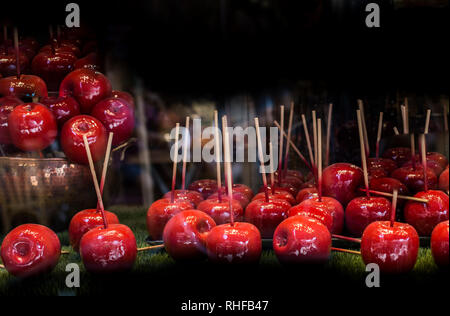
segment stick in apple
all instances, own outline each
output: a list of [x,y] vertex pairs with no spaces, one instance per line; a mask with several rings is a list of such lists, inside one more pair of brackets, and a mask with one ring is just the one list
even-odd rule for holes
[[[228,198],[230,214],[230,223],[232,227],[234,224],[234,213],[232,205],[233,198],[232,183],[231,167],[230,150],[230,145],[229,136],[227,132],[224,132],[224,142],[225,168],[227,176]],[[227,131],[227,117],[223,115],[222,120],[222,127],[224,131]]]
[[184,136],[183,157],[182,176],[182,182],[181,189],[184,190],[185,190],[185,179],[186,173],[187,157],[188,149],[190,142],[190,136],[189,129],[190,117],[188,116],[186,117],[186,121],[185,130],[186,132]]
[[14,30],[14,42],[16,58],[16,64],[17,78],[20,79],[21,72],[20,65],[20,55],[18,33],[17,27],[15,27]]
[[[292,127],[294,110],[294,104],[295,103],[291,102],[290,112],[289,116],[288,129],[288,135],[286,143],[286,148],[284,157],[283,176],[284,178],[285,176],[288,168],[288,159],[290,146],[289,145],[291,138]],[[280,135],[281,139],[285,138],[283,136],[284,131],[281,131],[280,129]],[[281,172],[281,171],[282,170],[278,171]]]
[[425,192],[428,191],[428,187],[427,168],[426,149],[426,143],[425,136],[423,133],[420,137],[421,151],[422,161],[424,176],[424,190]]
[[[316,111],[314,110],[312,111],[313,127],[313,141],[314,161],[315,171],[317,167],[317,120]],[[317,176],[316,173],[315,176]]]
[[378,160],[379,156],[380,144],[382,134],[383,124],[383,112],[380,112],[379,116],[379,120],[377,133],[376,148],[376,157]]
[[366,124],[364,106],[363,102],[360,98],[358,101],[358,105],[361,115],[362,124],[364,140],[365,147],[366,157],[369,157],[370,153],[370,148],[368,138],[368,136]]
[[281,125],[280,134],[280,144],[279,153],[278,158],[279,156],[278,169],[278,184],[281,185],[281,178],[282,168],[283,150],[283,146],[284,138],[282,134],[282,130],[284,130],[284,105],[281,105],[280,108],[280,127]]
[[424,134],[428,134],[429,132],[429,126],[431,115],[431,109],[427,109],[426,116],[424,131]]
[[220,165],[221,163],[220,141],[219,135],[218,114],[217,110],[215,110],[214,113],[215,131],[214,129],[215,137],[215,148],[216,168],[217,181],[218,189],[218,198],[219,202],[222,202],[222,192],[221,169]]
[[108,225],[106,217],[104,213],[104,206],[98,183],[93,161],[91,153],[86,135],[83,135],[83,139],[85,148],[89,163],[89,165],[93,181],[97,197],[99,205],[100,205],[100,210],[102,217],[104,225],[104,229],[108,227]]
[[366,160],[364,140],[362,123],[362,119],[360,110],[357,110],[357,114],[358,126],[360,141],[361,156],[363,171],[364,176],[364,180],[366,191],[367,197],[370,198],[369,185],[368,177],[367,164]]
[[353,242],[357,243],[361,243],[361,239],[349,237],[335,234],[332,234],[332,237],[335,238],[344,240]]
[[179,128],[180,124],[176,122],[175,139],[174,155],[173,166],[172,180],[171,195],[171,203],[174,203],[175,197],[174,193],[175,189],[176,179],[177,168],[178,156],[178,146],[179,132]]
[[317,129],[318,149],[318,157],[317,161],[318,171],[318,186],[319,202],[322,202],[322,123],[320,118],[318,119],[317,120]]
[[[274,171],[274,164],[273,162],[274,158],[273,151],[273,147],[272,142],[269,142],[269,147],[270,167],[270,178],[271,182],[272,194],[275,194],[275,188]],[[267,198],[266,201],[267,203]]]
[[406,126],[407,134],[409,134],[409,109],[408,100],[405,96],[405,103],[404,101],[405,107],[405,116]]
[[415,138],[414,133],[411,133],[410,136],[410,145],[412,166],[414,170],[416,169],[416,165],[415,150]]
[[396,187],[393,191],[393,195],[392,202],[390,218],[390,226],[393,227],[395,222],[396,212],[397,202],[398,194],[398,190]]
[[400,135],[400,133],[397,127],[393,127],[394,133],[396,136]]
[[262,174],[263,183],[266,201],[267,203],[269,200],[269,195],[267,185],[267,180],[264,168],[264,159],[263,155],[261,138],[259,126],[259,121],[258,117],[255,117],[255,125],[257,137],[258,147],[258,155],[260,162],[260,171]]
[[309,154],[311,167],[315,168],[314,167],[314,159],[312,149],[311,142],[310,138],[307,124],[305,115],[303,113],[302,115],[302,119],[305,135],[308,150]]
[[329,105],[327,119],[327,126],[326,145],[325,163],[325,167],[329,165],[330,147],[331,129],[332,119],[333,105],[331,102]]
[[[398,195],[397,199],[401,199],[414,201],[422,203],[428,203],[429,201],[425,199],[415,197],[400,195]],[[379,191],[373,190],[369,190],[370,193],[377,195],[388,197],[392,197],[394,196],[390,193]],[[367,190],[363,188],[359,188],[360,191],[364,192],[368,191]]]
[[[106,152],[102,170],[102,172],[100,184],[100,193],[103,195],[104,188],[109,162],[111,151],[113,136],[114,135],[111,131],[109,134]],[[97,211],[100,211],[100,207],[98,202],[97,205]]]
[[333,247],[331,247],[331,249],[332,251],[341,252],[352,254],[361,255],[361,252],[359,251],[357,251],[345,249]]

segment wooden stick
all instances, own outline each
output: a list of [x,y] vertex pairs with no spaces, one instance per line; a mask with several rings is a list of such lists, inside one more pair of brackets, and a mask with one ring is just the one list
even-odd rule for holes
[[325,166],[329,166],[330,146],[331,133],[332,117],[333,105],[331,102],[329,105],[327,119],[327,126],[326,145],[325,164]]
[[61,250],[61,255],[71,254],[70,253],[70,251],[65,250]]
[[[265,170],[263,153],[262,148],[261,136],[260,134],[259,121],[258,117],[255,117],[254,122],[255,120],[255,125],[257,137],[258,149],[258,154],[260,162],[260,171],[262,174],[263,183],[266,201],[267,203],[269,200],[269,194],[267,186],[267,180]],[[274,185],[275,184],[271,185],[274,186]]]
[[[101,178],[100,185],[100,192],[103,196],[104,187],[106,179],[107,172],[109,163],[112,145],[113,135],[114,135],[111,131],[109,134],[106,152],[103,165]],[[97,205],[97,212],[100,211],[100,207],[98,202]]]
[[416,165],[415,150],[415,138],[414,133],[411,133],[410,136],[410,143],[411,157],[412,165],[413,169],[416,169]]
[[231,167],[230,150],[230,145],[229,136],[227,132],[227,117],[223,115],[222,120],[222,125],[224,132],[224,146],[225,164],[225,168],[227,176],[228,195],[230,215],[230,223],[232,227],[234,224],[234,213],[232,205],[233,198],[232,183]]
[[407,119],[406,108],[403,104],[401,107],[402,114],[403,130],[403,134],[409,134],[407,123]]
[[314,165],[316,169],[317,167],[317,146],[318,148],[317,141],[317,118],[316,111],[314,110],[312,111],[313,127],[313,139],[314,157]]
[[398,136],[399,134],[400,136],[400,133],[397,127],[393,127],[394,133],[394,134]]
[[2,264],[0,264],[0,269],[6,269],[4,265]]
[[376,148],[376,158],[379,158],[379,150],[382,133],[383,125],[383,112],[380,112],[379,116],[379,120],[377,133]]
[[182,181],[181,190],[185,190],[185,180],[187,161],[187,157],[188,149],[190,141],[189,125],[190,121],[190,117],[188,115],[186,118],[186,123],[185,127],[186,133],[184,136],[185,140],[184,138],[183,158],[182,173]]
[[284,138],[281,131],[285,130],[284,129],[284,105],[281,105],[280,108],[280,124],[281,128],[280,133],[280,144],[279,153],[278,158],[279,156],[278,167],[278,182],[279,186],[281,184],[281,180],[283,153],[283,146]]
[[[400,199],[415,201],[415,202],[428,203],[429,201],[425,199],[408,196],[400,195],[398,195],[397,198]],[[388,197],[393,197],[393,194],[385,192],[373,190],[369,190],[370,193],[377,195]],[[366,189],[362,188],[359,188],[360,191],[365,192],[366,192]]]
[[[270,178],[271,182],[272,194],[275,194],[275,187],[274,170],[274,166],[273,159],[274,161],[273,147],[272,142],[269,142],[269,148],[270,164],[269,162],[270,170]],[[265,201],[268,202],[268,200]]]
[[332,238],[335,238],[349,241],[357,243],[361,243],[361,239],[349,237],[335,234],[332,234]]
[[319,200],[321,203],[322,199],[322,123],[320,118],[318,119],[317,120],[317,129],[318,149],[318,157],[317,161],[318,171],[318,188]]
[[334,251],[348,253],[352,254],[361,255],[361,252],[359,251],[350,250],[346,249],[331,247],[331,250]]
[[174,203],[175,197],[175,192],[174,194],[175,189],[176,179],[177,168],[178,156],[178,144],[179,136],[178,138],[179,132],[179,128],[180,124],[176,122],[175,139],[174,157],[173,166],[172,180],[171,195],[171,203]]
[[87,156],[88,157],[89,165],[94,185],[97,196],[98,202],[100,206],[100,211],[103,219],[104,227],[105,228],[109,227],[108,226],[108,225],[106,217],[104,213],[104,206],[98,183],[93,161],[88,141],[86,135],[83,135],[83,139]]
[[427,168],[426,149],[426,143],[425,136],[423,133],[421,136],[420,134],[421,153],[423,169],[424,177],[424,190],[425,192],[428,191],[428,181]]
[[429,132],[429,126],[431,115],[431,109],[427,109],[426,116],[424,131],[424,134],[428,134]]
[[310,163],[313,168],[314,166],[314,159],[312,149],[311,142],[310,138],[307,124],[305,115],[303,113],[302,115],[302,119],[305,135],[306,140],[309,154],[310,159]]
[[219,132],[218,117],[218,111],[216,110],[215,109],[214,113],[215,131],[214,129],[215,137],[215,146],[216,166],[216,173],[218,189],[218,198],[219,202],[222,202],[222,193],[221,168],[221,157]]
[[368,135],[367,130],[365,116],[363,101],[362,100],[358,100],[358,104],[360,112],[362,123],[363,133],[365,149],[366,157],[369,157],[370,153],[370,148],[368,139]]
[[366,155],[364,151],[365,150],[364,139],[362,123],[362,119],[360,110],[357,110],[357,116],[359,133],[360,141],[361,157],[364,176],[364,180],[366,191],[367,197],[370,198],[369,184],[368,177],[368,172],[367,168]]
[[398,189],[396,188],[394,188],[392,202],[391,212],[390,217],[390,226],[393,227],[395,222],[396,212],[397,203],[398,195]]
[[[289,142],[289,143],[292,148],[300,158],[311,171],[313,171],[313,170],[310,164],[306,158],[303,155],[298,148],[291,139]],[[274,123],[280,130],[280,126],[279,124],[275,119]],[[284,130],[283,133],[283,134],[286,139],[287,137],[287,135]]]
[[409,107],[408,100],[405,96],[405,103],[404,101],[405,107],[405,117],[407,132],[408,135],[409,133]]
[[[286,147],[284,159],[284,177],[287,171],[288,167],[288,158],[290,146],[289,145],[291,138],[292,127],[294,110],[294,104],[295,103],[291,102],[290,112],[289,116],[288,129],[288,134]],[[280,131],[280,136],[282,140],[284,138],[282,134],[283,134],[284,131]],[[281,172],[281,171],[282,170],[278,171]]]
[[150,250],[160,249],[165,247],[164,244],[162,244],[160,245],[150,246],[139,248],[136,250],[139,252]]
[[16,58],[16,68],[17,78],[19,79],[21,74],[20,61],[19,41],[18,31],[17,27],[14,27],[14,42]]

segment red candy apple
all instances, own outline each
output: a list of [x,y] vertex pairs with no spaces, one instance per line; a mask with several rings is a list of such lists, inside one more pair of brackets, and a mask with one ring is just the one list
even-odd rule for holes
[[255,226],[249,223],[235,222],[234,225],[229,224],[225,224],[214,227],[209,233],[206,239],[207,253],[209,260],[214,263],[237,264],[255,264],[259,262],[262,250],[262,244],[260,232]]
[[57,136],[57,123],[51,111],[43,105],[35,103],[26,103],[21,105],[16,106],[10,114],[8,120],[11,139],[13,144],[18,148],[24,151],[40,151],[52,144]]
[[16,106],[23,103],[21,100],[13,96],[9,96],[0,98],[0,144],[11,144],[12,142],[10,134],[9,127],[8,119],[10,114]]
[[132,95],[130,93],[123,91],[116,90],[112,90],[112,96],[113,98],[117,98],[124,99],[134,110],[135,106],[134,99]]
[[388,175],[397,168],[397,165],[393,160],[385,158],[369,158],[368,157],[367,162],[368,169],[375,169],[379,168],[385,170]]
[[14,95],[20,99],[28,98],[41,97],[47,96],[48,93],[46,84],[40,77],[32,75],[20,75],[20,77],[15,76],[7,77],[0,79],[0,95],[6,96],[10,95]]
[[[424,173],[422,165],[416,165],[416,168],[408,167],[403,167],[399,168],[392,172],[391,177],[396,179],[400,181],[407,186],[408,190],[412,193],[416,193],[424,190]],[[427,169],[427,177],[428,187],[431,189],[436,189],[438,184],[438,180],[435,173],[429,169]]]
[[273,242],[273,249],[279,261],[284,264],[322,264],[327,262],[330,256],[331,250],[331,235],[327,227],[317,220],[303,216],[294,216],[286,219],[278,226],[275,232]]
[[208,179],[201,179],[203,180],[198,180],[190,184],[188,188],[191,190],[197,191],[203,195],[204,199],[207,199],[209,195],[213,194],[213,193],[217,192],[218,188],[216,180]]
[[13,275],[19,277],[28,277],[51,271],[57,265],[61,251],[61,247],[60,242],[56,234],[51,230],[45,226],[34,224],[27,224],[16,227],[3,240],[1,248],[1,257],[7,271]]
[[363,171],[358,167],[354,165],[346,163],[336,163],[325,168],[323,172],[323,195],[335,198],[344,206],[351,200],[358,195],[357,190],[363,182]]
[[[433,160],[427,159],[427,169],[431,170],[437,176],[439,176],[442,172],[445,169],[439,163]],[[421,164],[417,165],[417,161],[420,161],[420,157],[418,155],[417,158],[416,162],[410,161],[409,161],[402,165],[402,167],[411,168],[412,168],[415,166],[419,168],[423,168],[423,166]]]
[[137,254],[136,238],[130,228],[125,225],[119,224],[111,224],[106,228],[102,227],[93,228],[82,236],[80,243],[80,254],[84,265],[87,271],[93,273],[105,273],[122,272],[130,270],[133,267]]
[[[83,235],[90,230],[97,227],[103,226],[104,223],[102,215],[97,209],[86,209],[75,214],[72,218],[68,229],[70,242],[71,245],[75,251],[79,251],[79,247],[80,241]],[[104,213],[108,224],[119,224],[119,221],[116,215],[113,213],[105,210]]]
[[448,192],[449,190],[449,168],[447,167],[441,174],[439,178],[439,189],[444,190],[442,191]]
[[364,231],[361,242],[361,252],[364,263],[366,264],[374,263],[378,265],[382,273],[405,273],[412,270],[416,262],[419,249],[419,237],[415,229],[411,225],[395,222],[392,227],[390,221],[377,221],[370,224]]
[[411,149],[406,147],[394,147],[396,148],[391,148],[387,150],[383,153],[383,158],[391,159],[392,160],[399,166],[403,165],[406,162],[411,159]]
[[62,148],[67,157],[72,161],[83,164],[87,164],[88,160],[84,145],[83,136],[86,134],[94,162],[102,158],[105,152],[107,144],[107,139],[106,130],[102,123],[95,118],[87,115],[79,115],[68,120],[64,125],[61,131],[61,135],[60,139]]
[[125,100],[117,98],[108,98],[101,101],[94,106],[92,110],[91,115],[95,117],[103,123],[108,133],[110,132],[114,132],[113,145],[114,147],[128,140],[132,134],[134,129],[135,123],[134,111]]
[[[5,51],[0,52],[0,75],[1,75],[5,77],[13,76],[17,74],[17,60],[15,51],[13,50],[8,49],[6,53]],[[29,60],[25,54],[20,53],[19,56],[20,68],[21,70],[25,69],[28,65]]]
[[432,254],[436,264],[441,267],[449,267],[449,222],[448,220],[438,224],[434,229],[431,236],[431,248]]
[[163,232],[163,236],[164,246],[167,252],[174,260],[181,261],[194,261],[203,259],[207,257],[206,252],[206,239],[211,229],[217,225],[212,218],[203,212],[196,210],[187,210],[179,213],[172,217],[167,223]]
[[437,162],[442,168],[446,168],[447,165],[448,167],[448,160],[446,156],[442,154],[435,152],[427,152],[426,156],[427,160],[431,160]]
[[[232,196],[234,201],[235,200],[238,201],[241,205],[243,209],[250,203],[250,200],[246,194],[241,192],[242,191],[237,191],[233,188]],[[207,200],[217,200],[218,198],[218,192],[217,192],[208,196]],[[223,197],[227,198],[227,191],[224,187],[221,192]]]
[[[370,180],[370,184],[369,186],[371,190],[383,192],[387,193],[391,193],[396,189],[398,190],[398,194],[401,195],[405,195],[405,196],[409,195],[409,192],[406,186],[398,180],[393,178],[387,177],[383,178],[373,178]],[[403,206],[405,200],[401,199],[400,198],[397,202],[398,207],[399,206]]]
[[40,99],[40,103],[41,103],[49,108],[57,121],[59,127],[63,126],[65,122],[71,118],[80,114],[80,109],[79,105],[75,99],[69,96],[62,97],[54,96],[50,96],[48,97],[44,97]]
[[47,84],[48,89],[51,91],[57,91],[61,82],[67,74],[74,70],[74,64],[77,59],[74,54],[61,52],[44,51],[36,55],[33,59],[31,65],[32,73],[42,78]]
[[251,223],[257,227],[260,231],[262,238],[269,239],[273,238],[273,235],[277,226],[285,219],[287,218],[287,211],[291,208],[291,204],[284,200],[272,199],[267,200],[263,199],[261,200],[255,200],[250,203],[245,210],[245,221]]
[[39,51],[39,53],[50,53],[54,51],[57,53],[73,54],[77,57],[81,55],[80,49],[75,45],[73,43],[65,42],[59,42],[55,45],[54,43],[43,46]]
[[74,63],[74,67],[75,69],[86,68],[98,71],[101,71],[101,63],[97,54],[98,53],[93,52],[91,53],[90,53],[84,57],[79,59]]
[[314,198],[319,197],[318,190],[316,187],[311,187],[307,188],[304,188],[299,191],[296,197],[296,202],[299,203],[303,202],[305,200]]
[[[216,224],[220,225],[230,222],[230,210],[229,201],[227,196],[222,196],[222,203],[217,199],[207,199],[201,202],[197,207],[198,210],[203,212],[207,214],[213,218]],[[232,206],[234,218],[237,221],[242,221],[244,214],[244,210],[242,206],[238,200],[232,199]]]
[[407,202],[404,209],[404,214],[406,222],[413,226],[421,236],[430,236],[435,226],[441,222],[449,219],[449,196],[441,191],[429,190],[417,193],[414,197],[425,199],[429,201],[428,203],[424,203],[412,201]]
[[[204,200],[202,195],[196,191],[188,190],[175,190],[173,191],[174,195],[174,200],[184,200],[189,202],[195,207],[197,207],[199,203],[203,201]],[[169,191],[162,197],[167,199],[171,199],[172,195],[172,191]]]
[[82,113],[89,114],[97,103],[106,98],[111,96],[111,85],[108,79],[102,73],[89,69],[84,68],[82,69],[78,69],[73,71],[66,76],[61,83],[60,88],[60,96],[71,96],[75,98],[79,104]]
[[174,200],[172,203],[171,199],[161,199],[154,202],[150,207],[147,213],[147,227],[150,237],[154,240],[161,240],[162,238],[164,228],[166,224],[173,216],[182,211],[193,209],[193,205],[189,202],[185,201],[180,201]]
[[[275,189],[275,194],[274,191],[270,188],[268,188],[268,195],[269,199],[279,199],[287,201],[289,204],[294,205],[296,204],[296,200],[294,198],[291,193],[288,192],[283,190]],[[262,200],[266,199],[265,192],[260,192],[253,197],[252,201],[257,200]]]

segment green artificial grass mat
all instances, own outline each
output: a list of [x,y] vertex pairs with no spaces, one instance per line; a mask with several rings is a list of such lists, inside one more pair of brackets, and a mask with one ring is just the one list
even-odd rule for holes
[[[78,254],[71,249],[67,232],[57,233],[64,249],[71,252],[66,255],[62,255],[58,264],[51,273],[30,279],[22,280],[8,274],[6,270],[0,269],[0,295],[86,295],[98,293],[110,286],[109,280],[113,278],[117,279],[118,284],[140,284],[144,287],[153,280],[160,280],[171,275],[183,275],[187,269],[201,273],[210,269],[217,269],[207,262],[190,265],[176,263],[164,252],[154,252],[148,251],[140,252],[134,267],[132,271],[124,275],[117,276],[99,277],[86,272]],[[360,256],[352,254],[333,252],[330,260],[325,266],[315,267],[309,266],[297,268],[296,273],[310,276],[316,274],[333,276],[345,281],[347,284],[363,287],[366,276],[365,266]],[[435,264],[429,249],[421,248],[417,262],[413,271],[407,275],[390,277],[386,280],[394,278],[397,283],[406,282],[419,285],[430,284],[442,278],[443,272],[447,279],[449,274],[439,269]],[[121,222],[129,226],[135,234],[138,247],[149,246],[146,242],[147,235],[146,224],[146,209],[141,207],[121,206],[116,206],[108,208],[117,214]],[[262,255],[259,266],[255,269],[238,269],[243,273],[253,273],[260,278],[275,278],[293,268],[280,266],[272,250],[265,250]],[[66,288],[65,280],[68,273],[64,270],[68,263],[79,263],[81,275],[80,279],[81,283],[80,288]]]

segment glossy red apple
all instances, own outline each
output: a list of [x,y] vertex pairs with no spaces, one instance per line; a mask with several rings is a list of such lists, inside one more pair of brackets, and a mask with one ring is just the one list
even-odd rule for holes
[[24,151],[39,151],[44,149],[53,143],[56,138],[58,133],[56,120],[50,110],[41,104],[35,103],[26,103],[21,105],[16,106],[10,114],[8,120],[10,135],[13,144],[18,148]]
[[[253,198],[254,194],[252,189],[248,186],[244,184],[242,184],[234,183],[232,187],[233,188],[233,192],[239,192],[243,193],[247,197],[249,201]],[[225,191],[226,193],[226,190]]]
[[[427,159],[427,169],[431,170],[437,176],[439,176],[442,172],[445,169],[439,163],[433,160]],[[421,158],[417,157],[417,160],[413,163],[412,161],[408,161],[401,166],[404,167],[412,169],[414,165],[422,170],[423,166],[421,162]]]
[[62,97],[58,96],[51,96],[47,97],[40,98],[40,103],[48,107],[53,114],[57,122],[60,129],[64,124],[67,121],[71,118],[80,114],[80,109],[79,105],[75,99],[69,96]]
[[[16,54],[14,50],[10,51],[9,49],[7,53],[6,53],[2,50],[0,50],[0,63],[0,74],[4,77],[15,76],[17,73],[17,61]],[[26,55],[21,53],[19,56],[20,68],[22,72],[28,65],[29,61]]]
[[317,220],[309,217],[301,216],[294,216],[286,219],[278,226],[275,232],[273,242],[273,249],[279,261],[283,264],[322,264],[327,262],[330,256],[331,250],[331,235],[327,227]]
[[245,210],[245,221],[250,223],[254,225],[259,229],[262,238],[269,239],[273,238],[273,235],[277,227],[283,220],[287,218],[287,214],[289,209],[291,208],[291,204],[284,200],[270,199],[267,202],[264,198],[263,200],[255,200],[250,203]]
[[11,137],[10,135],[8,119],[10,114],[16,106],[23,103],[21,100],[13,96],[9,96],[0,98],[0,144],[8,145],[12,143]]
[[81,55],[80,49],[75,45],[73,43],[65,42],[60,42],[55,45],[53,44],[54,43],[43,46],[39,51],[39,53],[52,53],[50,52],[54,51],[57,53],[61,53],[72,54],[78,57]]
[[382,169],[386,171],[387,175],[388,175],[397,168],[397,166],[396,162],[390,159],[384,158],[368,158],[367,163],[368,170],[369,169]]
[[[296,170],[286,170],[286,172],[285,173],[283,169],[282,176],[285,177],[293,177],[297,178],[303,182],[304,178],[303,174],[300,171]],[[276,180],[278,178],[278,174],[279,172],[277,169],[274,174]]]
[[[235,200],[238,201],[241,205],[243,209],[250,203],[250,200],[246,194],[241,192],[242,191],[237,191],[233,188],[232,196],[234,201]],[[218,192],[217,192],[208,196],[207,200],[217,200],[218,198]],[[227,190],[224,188],[222,188],[222,197],[226,197],[224,198],[227,199]]]
[[74,63],[74,67],[75,69],[86,68],[98,71],[101,71],[102,67],[101,68],[101,63],[98,56],[96,52],[91,52],[84,57],[79,59]]
[[423,203],[412,201],[407,202],[404,209],[404,214],[406,222],[413,226],[421,236],[430,236],[435,226],[441,222],[449,219],[449,196],[442,191],[432,190],[419,192],[413,196],[416,197],[428,200],[428,203]]
[[[388,177],[384,177],[386,178],[374,178],[370,180],[370,182],[369,186],[371,190],[383,192],[392,194],[392,193],[396,188],[398,190],[398,194],[401,195],[405,195],[405,196],[409,195],[409,192],[407,188],[403,183],[396,179]],[[400,199],[396,202],[398,206],[401,207],[404,205],[405,201],[406,200]],[[392,201],[392,199],[388,200]]]
[[[198,210],[203,212],[207,214],[212,217],[217,225],[225,224],[230,222],[230,215],[231,215],[228,198],[227,196],[222,196],[222,203],[217,199],[207,199],[201,202],[197,207]],[[232,208],[235,221],[242,221],[244,216],[244,210],[242,206],[239,201],[232,199]]]
[[[274,194],[272,189],[268,188],[268,193],[269,199],[279,199],[287,201],[289,204],[294,205],[296,204],[296,201],[294,197],[289,192],[282,190],[280,190],[276,189]],[[253,197],[252,201],[257,200],[264,200],[266,199],[265,192],[260,192]]]
[[214,263],[231,264],[255,264],[259,262],[262,250],[262,242],[259,230],[253,225],[249,223],[235,222],[234,225],[228,224],[219,225],[211,229],[206,239],[207,253],[209,260]]
[[[189,202],[196,208],[200,202],[204,200],[202,195],[199,192],[190,190],[174,190],[174,200],[184,200]],[[171,199],[172,195],[172,191],[169,191],[162,197],[167,199]]]
[[81,239],[80,244],[80,255],[87,272],[102,274],[130,271],[133,266],[137,256],[137,249],[135,236],[128,226],[121,224],[112,224],[105,228],[103,226],[94,228],[85,233]]
[[397,222],[391,227],[390,221],[376,221],[367,226],[362,236],[361,245],[361,252],[363,260],[365,264],[376,263],[379,267],[381,272],[390,274],[407,273],[413,269],[417,259],[419,248],[419,237],[415,229],[410,225]]
[[304,201],[305,200],[319,197],[318,190],[316,187],[310,187],[308,188],[304,188],[299,191],[296,197],[296,201],[298,204]]
[[434,229],[431,236],[431,249],[434,260],[437,265],[444,268],[449,266],[449,222],[448,220],[438,224]]
[[8,272],[17,277],[28,277],[52,271],[51,270],[57,265],[61,251],[61,247],[60,242],[56,234],[51,230],[45,226],[34,224],[26,224],[17,227],[10,232],[3,240],[1,248],[1,257],[4,265]]
[[82,164],[88,164],[88,159],[85,150],[83,136],[86,135],[94,162],[99,160],[104,156],[107,144],[107,135],[106,130],[102,123],[95,118],[87,115],[78,115],[68,120],[63,126],[61,133],[60,140],[62,148],[67,158],[74,162]]
[[103,123],[108,133],[113,132],[114,133],[113,142],[113,146],[116,146],[128,140],[134,131],[135,121],[134,111],[125,100],[117,98],[108,98],[101,101],[94,106],[92,110],[91,115],[95,117]]
[[[83,235],[90,230],[97,227],[103,226],[104,224],[103,218],[101,212],[96,209],[86,209],[75,214],[72,218],[68,228],[70,244],[75,251],[79,251],[79,247],[80,241]],[[116,215],[113,213],[105,210],[104,213],[108,224],[119,224],[119,221]]]
[[179,213],[172,217],[167,223],[164,229],[163,234],[164,247],[167,252],[174,260],[181,261],[195,261],[204,259],[207,257],[206,250],[206,239],[211,229],[217,225],[212,218],[203,212],[196,210],[187,210]]
[[132,95],[130,93],[123,91],[116,90],[112,90],[112,97],[117,98],[123,99],[128,102],[128,103],[134,110],[135,106],[134,99]]
[[345,221],[348,232],[352,235],[357,237],[361,236],[368,225],[373,222],[378,221],[385,221],[390,219],[390,214],[392,206],[390,201],[383,197],[377,197],[373,196],[369,198],[366,196],[358,197],[349,202],[345,211]]
[[[399,168],[392,172],[391,177],[396,179],[400,181],[407,186],[408,190],[413,194],[424,190],[424,173],[423,169],[421,165],[416,165],[416,168],[408,167],[403,167]],[[438,185],[438,180],[436,174],[431,170],[427,168],[427,177],[428,187],[431,189],[436,189]]]
[[333,217],[331,213],[323,206],[322,202],[319,207],[314,207],[307,201],[311,200],[305,200],[305,201],[291,208],[288,212],[288,217],[298,216],[302,216],[311,218],[317,220],[321,223],[326,226],[331,233],[333,226]]
[[77,69],[68,74],[61,83],[60,88],[60,96],[66,96],[68,95],[74,97],[80,105],[81,112],[87,114],[91,113],[92,109],[97,103],[106,98],[111,96],[111,85],[108,79],[102,73],[89,69],[84,68],[82,69]]
[[426,154],[427,160],[431,160],[437,162],[442,168],[446,168],[447,165],[448,167],[448,160],[446,156],[440,153],[434,152],[427,152],[427,156]]
[[14,76],[6,77],[0,79],[0,95],[6,96],[11,95],[15,96],[20,99],[39,97],[37,98],[43,97],[48,95],[47,88],[46,84],[40,77],[32,75],[20,75],[20,77]]
[[397,165],[397,166],[401,166],[402,165],[406,162],[411,159],[411,149],[406,147],[394,147],[396,148],[391,148],[385,151],[382,156],[385,158],[393,160]]
[[183,211],[193,209],[193,206],[190,202],[181,200],[181,201],[174,200],[172,203],[170,199],[161,199],[152,203],[147,213],[147,227],[150,237],[154,240],[161,240],[162,238],[164,228],[167,222],[175,215]]
[[188,189],[196,191],[202,194],[205,200],[210,195],[214,193],[217,192],[218,188],[216,180],[208,179],[203,179],[195,181],[189,185]]
[[447,167],[441,174],[439,178],[439,189],[444,190],[442,191],[448,192],[449,190],[449,170]]
[[334,198],[340,202],[344,206],[358,195],[357,189],[363,184],[363,171],[358,167],[354,165],[346,163],[337,163],[327,167],[323,171],[323,195]]

